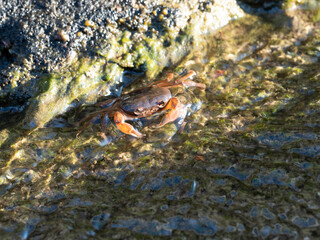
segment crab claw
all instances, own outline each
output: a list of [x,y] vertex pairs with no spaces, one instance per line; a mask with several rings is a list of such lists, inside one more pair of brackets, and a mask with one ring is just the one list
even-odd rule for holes
[[168,123],[175,121],[175,120],[181,116],[184,110],[184,105],[180,102],[178,98],[174,97],[168,103],[164,109],[165,110],[169,109],[170,110],[164,117],[158,126],[159,127],[161,127]]
[[132,119],[127,117],[126,116],[123,112],[117,111],[114,115],[114,121],[120,131],[126,134],[132,135],[133,136],[137,138],[142,138],[143,136],[143,134],[142,134],[138,131],[130,124],[125,122],[127,120]]

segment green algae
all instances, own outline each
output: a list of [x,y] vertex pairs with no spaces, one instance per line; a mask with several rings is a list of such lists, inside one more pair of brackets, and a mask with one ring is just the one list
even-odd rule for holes
[[319,9],[320,4],[319,1],[315,0],[288,0],[286,1],[285,2],[283,8],[287,10],[293,9],[298,7],[306,9],[310,10],[309,11],[310,16],[309,17],[311,16],[311,20],[315,22],[319,22],[320,18],[320,14]]
[[[55,116],[60,113],[64,112],[75,100],[81,101],[85,97],[87,103],[93,103],[95,100],[98,93],[108,91],[110,84],[107,83],[113,80],[113,81],[121,76],[123,69],[116,64],[109,64],[104,58],[99,58],[94,60],[87,58],[83,58],[75,65],[74,69],[62,74],[52,74],[41,79],[39,87],[39,95],[31,100],[25,121],[29,126],[31,128],[42,126]],[[91,93],[90,97],[85,96],[89,93]]]

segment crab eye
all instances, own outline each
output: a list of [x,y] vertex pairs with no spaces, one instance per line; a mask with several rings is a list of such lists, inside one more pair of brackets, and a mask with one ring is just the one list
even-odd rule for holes
[[164,101],[159,101],[158,100],[157,105],[162,106],[164,105]]
[[143,106],[142,108],[141,106],[137,108],[136,111],[141,112],[143,111]]

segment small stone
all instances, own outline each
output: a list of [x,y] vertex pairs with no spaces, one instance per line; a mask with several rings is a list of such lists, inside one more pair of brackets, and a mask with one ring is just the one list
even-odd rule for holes
[[84,24],[87,28],[88,27],[94,28],[95,26],[95,22],[94,22],[91,20],[86,20]]
[[65,42],[69,41],[69,36],[65,31],[60,29],[60,30],[57,31],[55,36],[55,40]]
[[167,15],[168,13],[168,9],[166,8],[165,7],[162,11],[162,12],[163,15]]

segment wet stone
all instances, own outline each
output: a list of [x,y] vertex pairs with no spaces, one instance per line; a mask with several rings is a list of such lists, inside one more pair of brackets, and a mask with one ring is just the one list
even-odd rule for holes
[[281,219],[286,220],[288,219],[285,213],[281,213],[278,215]]
[[226,201],[226,196],[211,196],[210,199],[215,202],[222,204],[224,204]]
[[293,223],[301,228],[305,228],[318,226],[318,222],[316,218],[312,217],[310,217],[304,218],[300,217],[297,216],[292,219],[292,221]]
[[259,232],[257,228],[255,226],[252,231],[252,235],[255,237],[258,237],[259,236]]
[[228,226],[225,230],[227,232],[235,232],[236,231],[236,227],[232,226]]
[[191,219],[185,218],[178,216],[171,218],[168,219],[168,227],[171,229],[185,230],[192,231],[200,235],[209,236],[213,236],[218,229],[217,225],[216,227],[216,222],[206,217],[203,217],[199,219]]
[[187,205],[182,207],[177,211],[181,214],[185,214],[189,211],[190,207],[190,205]]
[[249,214],[251,217],[255,218],[259,216],[259,214],[260,216],[259,211],[258,209],[255,205],[251,210]]
[[79,198],[77,197],[73,199],[72,199],[70,203],[65,206],[68,207],[72,207],[70,208],[77,207],[82,207],[91,206],[93,203],[90,201],[83,201]]
[[95,230],[99,230],[109,221],[110,215],[109,213],[103,213],[98,215],[97,215],[92,218],[91,220],[91,224],[94,228]]
[[172,230],[167,228],[164,224],[159,223],[157,220],[154,220],[149,222],[139,219],[133,219],[129,220],[119,220],[112,224],[110,228],[124,228],[143,234],[148,234],[156,236],[170,236],[172,231]]
[[166,211],[168,209],[168,205],[163,205],[159,208],[163,211]]
[[44,213],[51,213],[55,212],[58,208],[58,205],[52,205],[50,206],[44,206],[34,207],[34,209]]
[[293,142],[303,140],[301,139],[308,140],[314,140],[318,138],[318,135],[317,135],[313,133],[299,133],[295,134],[285,133],[276,133],[270,134],[272,133],[265,133],[267,134],[257,137],[257,139],[260,143],[268,145],[273,147],[277,149],[279,149],[286,144],[292,143]]
[[219,185],[223,185],[226,184],[227,180],[225,179],[218,179],[220,180],[216,180],[215,183],[215,184]]
[[282,180],[288,179],[287,178],[287,176],[285,170],[281,169],[278,169],[271,172],[272,173],[263,174],[259,174],[259,178],[253,180],[253,185],[256,186],[260,186],[260,184],[266,185],[275,184],[280,186],[284,186],[288,184]]
[[180,176],[173,176],[173,177],[165,179],[165,184],[170,187],[173,187],[181,183],[182,177]]
[[264,238],[266,238],[269,234],[270,236],[271,230],[272,229],[268,226],[263,227],[260,231],[261,237]]
[[316,145],[312,146],[308,146],[301,148],[293,148],[289,151],[291,152],[294,153],[302,154],[301,155],[310,157],[314,158],[319,156],[320,154],[320,145]]
[[275,215],[271,212],[270,211],[269,209],[265,208],[263,208],[262,211],[262,216],[267,219],[272,220],[270,219],[274,219]]
[[143,190],[149,190],[156,191],[162,188],[163,186],[163,180],[160,178],[154,178],[156,179],[152,179],[150,183],[146,184],[145,184],[140,188]]
[[166,198],[169,200],[177,200],[180,199],[176,196],[172,195],[168,195]]
[[229,168],[223,167],[213,167],[208,169],[209,171],[210,172],[214,174],[230,176],[242,181],[247,179],[250,175],[250,172],[247,170],[245,170],[241,172],[236,168],[234,167],[227,167]]
[[300,163],[295,164],[304,170],[306,170],[312,168],[312,163],[308,162],[303,162],[301,163]]
[[142,183],[145,178],[144,176],[141,176],[136,179],[135,178],[133,182],[130,186],[130,190],[134,190]]

